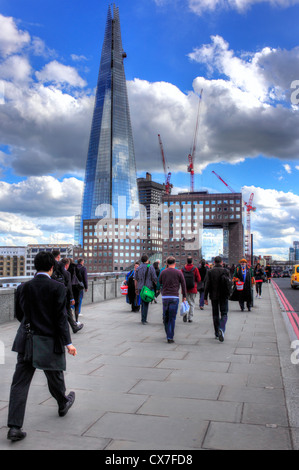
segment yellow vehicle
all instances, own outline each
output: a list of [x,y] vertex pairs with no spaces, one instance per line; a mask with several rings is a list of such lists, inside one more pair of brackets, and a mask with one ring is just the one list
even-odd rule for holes
[[294,264],[291,276],[291,287],[294,288],[299,287],[299,264],[295,265]]

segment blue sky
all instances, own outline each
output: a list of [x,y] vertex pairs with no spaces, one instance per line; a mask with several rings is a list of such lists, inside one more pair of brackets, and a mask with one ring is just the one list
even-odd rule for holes
[[[175,191],[187,190],[190,184],[187,163],[194,133],[199,91],[203,89],[195,162],[195,189],[213,192],[229,192],[212,171],[216,172],[237,192],[242,192],[246,201],[253,191],[256,210],[252,217],[255,253],[272,255],[281,259],[286,258],[293,241],[299,239],[299,166],[298,149],[299,107],[292,100],[291,83],[299,79],[299,49],[297,29],[299,17],[299,1],[212,0],[120,0],[115,4],[119,7],[123,45],[127,55],[125,66],[135,147],[138,176],[144,176],[146,170],[152,171],[153,179],[163,182],[162,164],[157,135],[161,136]],[[94,94],[98,72],[108,6],[111,2],[95,0],[0,0],[0,245],[72,241],[73,234],[73,216],[80,211],[81,198]]]

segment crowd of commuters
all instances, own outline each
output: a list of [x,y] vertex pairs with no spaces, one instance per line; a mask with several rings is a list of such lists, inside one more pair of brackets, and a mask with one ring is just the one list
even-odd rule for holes
[[[83,296],[88,289],[87,271],[83,259],[78,259],[77,263],[68,258],[61,259],[59,250],[51,252],[39,252],[34,259],[36,274],[33,279],[19,286],[16,295],[16,316],[20,323],[12,348],[18,354],[16,367],[11,386],[8,411],[8,439],[14,441],[23,440],[26,434],[22,429],[29,387],[36,368],[44,370],[50,392],[57,402],[59,416],[64,417],[75,401],[75,392],[70,392],[67,396],[64,378],[65,364],[65,351],[74,356],[78,353],[72,343],[70,332],[77,333],[85,326],[79,321]],[[179,269],[173,256],[169,256],[160,269],[160,261],[151,262],[145,253],[140,260],[135,263],[134,268],[125,276],[128,289],[126,300],[131,306],[132,312],[141,312],[141,324],[147,326],[149,307],[161,294],[162,304],[162,316],[167,342],[173,344],[177,314],[181,298],[182,304],[180,312],[184,322],[192,323],[197,294],[199,292],[199,307],[202,311],[211,299],[212,315],[215,337],[223,343],[228,315],[228,300],[238,300],[242,312],[246,306],[251,311],[254,283],[256,287],[256,296],[261,299],[263,282],[271,277],[269,269],[264,271],[259,263],[252,270],[245,259],[241,259],[237,266],[224,266],[221,256],[216,256],[212,267],[203,259],[199,267],[195,266],[191,257],[187,258],[185,266]],[[45,350],[37,350],[38,337],[44,345]]]
[[[149,305],[153,302],[157,303],[157,297],[161,294],[163,311],[162,315],[167,341],[170,343],[174,342],[174,334],[176,318],[179,306],[180,294],[182,303],[187,303],[187,309],[182,314],[183,322],[192,323],[197,294],[199,294],[199,307],[202,311],[210,298],[212,309],[212,314],[215,336],[220,342],[224,341],[228,312],[228,300],[239,301],[240,310],[244,312],[245,306],[250,312],[253,302],[253,289],[255,284],[257,298],[262,298],[262,283],[269,280],[271,276],[271,268],[263,269],[259,263],[253,268],[249,267],[246,259],[242,258],[236,266],[234,264],[230,266],[224,264],[221,256],[216,256],[212,267],[203,259],[198,267],[194,265],[192,258],[188,257],[185,265],[181,270],[177,267],[175,257],[169,256],[161,269],[159,260],[151,264],[147,255],[142,255],[141,263],[136,262],[133,270],[126,275],[126,282],[128,286],[127,302],[131,305],[132,311],[141,311],[141,323],[145,326],[148,322]],[[153,293],[153,298],[143,298],[143,290],[144,286]]]

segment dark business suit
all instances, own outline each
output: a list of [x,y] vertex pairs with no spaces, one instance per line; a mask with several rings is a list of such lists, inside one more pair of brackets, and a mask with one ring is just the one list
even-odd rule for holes
[[229,273],[227,269],[223,268],[220,263],[215,263],[215,266],[211,269],[207,271],[205,279],[204,298],[206,301],[209,295],[211,300],[212,308],[213,323],[215,332],[215,336],[218,337],[220,328],[224,334],[225,330],[228,316],[228,298],[224,296],[220,286],[220,277],[224,274],[229,278]]
[[66,306],[68,321],[74,333],[77,332],[78,328],[77,322],[77,318],[76,317],[76,322],[74,319],[71,306],[71,302],[72,300],[76,300],[75,297],[75,293],[72,284],[72,277],[70,272],[63,267],[62,267],[66,281],[66,300],[67,298]]
[[[35,278],[18,287],[16,299],[16,315],[21,324],[17,332],[13,345],[12,350],[18,353],[17,365],[13,378],[10,395],[8,419],[8,427],[22,427],[23,423],[28,392],[35,369],[30,362],[24,362],[25,338],[25,318],[30,320],[31,328],[36,334],[50,336],[55,339],[55,353],[65,353],[65,346],[71,344],[71,340],[66,313],[66,294],[65,287],[60,283],[51,279],[46,274],[37,274]],[[62,371],[44,371],[47,378],[49,390],[52,395],[57,401],[59,408],[63,408],[67,402],[65,391],[64,375]]]

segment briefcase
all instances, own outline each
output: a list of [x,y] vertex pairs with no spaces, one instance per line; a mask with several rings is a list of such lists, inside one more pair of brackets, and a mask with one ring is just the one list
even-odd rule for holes
[[33,334],[32,341],[33,341],[32,362],[33,367],[43,370],[55,370],[66,371],[66,363],[65,350],[61,353],[55,353],[55,341],[53,337],[38,335]]

